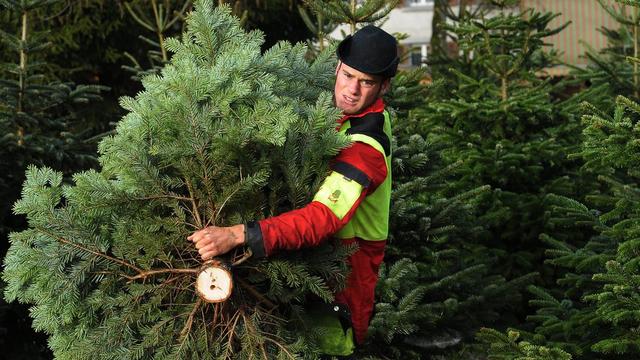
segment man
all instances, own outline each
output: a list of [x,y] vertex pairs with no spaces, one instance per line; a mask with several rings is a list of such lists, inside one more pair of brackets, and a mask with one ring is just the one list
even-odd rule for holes
[[[339,130],[351,135],[353,144],[339,153],[332,163],[332,170],[310,204],[302,208],[256,222],[228,227],[208,227],[192,234],[188,239],[194,242],[203,260],[225,253],[238,246],[248,246],[255,256],[268,256],[279,250],[294,250],[306,246],[314,246],[331,236],[341,239],[348,244],[357,243],[359,249],[349,259],[352,271],[345,290],[336,295],[336,302],[346,305],[351,314],[351,320],[356,343],[360,344],[364,342],[374,304],[374,292],[388,234],[388,225],[391,184],[390,159],[391,128],[389,116],[381,97],[389,88],[391,79],[396,73],[399,60],[397,53],[397,43],[394,37],[374,26],[366,26],[341,42],[337,50],[338,60],[334,92],[335,104],[345,115],[339,120]],[[340,352],[331,355],[345,355]]]

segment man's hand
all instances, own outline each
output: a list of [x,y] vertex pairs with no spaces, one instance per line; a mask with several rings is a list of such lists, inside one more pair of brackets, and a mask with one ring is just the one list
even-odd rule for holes
[[195,232],[188,237],[188,240],[193,241],[203,261],[213,257],[224,254],[236,247],[245,244],[244,231],[244,224],[240,224],[229,227],[224,227],[210,226]]

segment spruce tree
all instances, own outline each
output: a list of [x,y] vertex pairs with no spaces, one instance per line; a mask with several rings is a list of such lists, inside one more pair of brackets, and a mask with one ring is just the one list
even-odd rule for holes
[[488,231],[478,234],[475,241],[483,241],[499,259],[500,269],[493,269],[509,278],[518,277],[536,270],[536,263],[542,255],[542,249],[537,238],[543,227],[543,209],[541,205],[545,193],[556,190],[561,193],[571,190],[571,184],[562,176],[576,165],[566,160],[566,154],[575,148],[575,123],[557,115],[565,104],[557,104],[551,95],[559,89],[548,81],[538,78],[537,73],[544,68],[553,65],[553,54],[544,50],[544,38],[561,31],[563,27],[551,29],[548,24],[558,15],[537,12],[531,9],[513,12],[514,1],[494,1],[495,9],[480,11],[478,19],[464,18],[454,29],[460,50],[470,55],[464,69],[450,68],[454,78],[439,99],[428,104],[422,114],[422,127],[432,138],[454,145],[443,155],[448,162],[466,160],[462,180],[454,185],[466,188],[487,184],[493,188],[492,195],[481,206],[482,220]]
[[130,54],[126,52],[123,54],[132,62],[133,66],[123,65],[124,69],[134,73],[133,79],[138,81],[146,75],[153,73],[158,73],[169,60],[169,55],[164,44],[167,37],[171,35],[171,32],[176,33],[175,29],[181,27],[185,14],[192,6],[192,0],[182,0],[176,4],[168,0],[159,3],[155,0],[150,2],[125,2],[124,5],[128,14],[134,19],[137,24],[146,30],[154,34],[153,39],[143,35],[139,35],[139,40],[152,47],[147,52],[147,65],[143,67],[140,61]]
[[606,111],[612,111],[615,106],[615,96],[624,95],[636,101],[640,99],[640,70],[637,63],[628,61],[629,57],[638,57],[640,53],[640,10],[629,3],[598,0],[599,5],[617,22],[617,28],[603,28],[598,30],[606,37],[607,43],[606,47],[597,52],[591,48],[585,53],[588,63],[587,68],[575,68],[573,74],[579,82],[588,82],[588,86],[583,95],[583,99]]
[[321,0],[305,0],[305,3],[319,16],[329,22],[333,22],[339,24],[345,24],[349,25],[349,30],[351,34],[355,33],[359,24],[363,23],[368,24],[382,21],[398,4],[401,0],[363,0],[365,1],[353,0],[346,1],[338,0],[331,0],[327,1]]
[[[557,276],[557,286],[544,289],[536,287],[529,289],[536,297],[530,303],[538,311],[527,319],[536,325],[534,333],[526,335],[532,340],[561,348],[581,359],[628,359],[638,355],[638,340],[634,336],[637,325],[633,314],[637,309],[633,304],[636,291],[629,291],[633,285],[635,236],[637,219],[637,177],[634,163],[637,151],[635,130],[638,119],[638,104],[631,99],[634,95],[633,77],[628,75],[623,83],[614,79],[622,74],[631,74],[635,71],[630,64],[622,65],[624,47],[615,47],[624,40],[627,29],[623,26],[618,32],[606,28],[609,38],[622,41],[615,42],[600,55],[588,54],[593,63],[587,71],[594,75],[593,87],[576,97],[589,99],[590,103],[583,103],[582,117],[584,126],[581,150],[573,156],[584,161],[581,171],[585,179],[593,179],[581,197],[572,198],[550,194],[545,200],[549,215],[546,232],[540,237],[548,246],[546,264],[550,265]],[[621,91],[630,98],[621,96],[613,100],[608,93]],[[632,1],[619,1],[627,5],[640,5]],[[638,61],[634,58],[628,58],[632,63]],[[637,14],[637,8],[630,12]]]
[[506,334],[501,333],[495,330],[484,328],[478,334],[478,339],[483,342],[490,345],[490,347],[487,355],[487,359],[492,360],[569,360],[573,357],[562,350],[555,348],[549,348],[533,344],[520,340],[520,332],[513,330],[508,330]]
[[67,171],[84,167],[92,163],[91,148],[83,143],[81,107],[89,101],[99,98],[100,87],[80,85],[49,79],[43,73],[43,68],[46,64],[46,51],[52,44],[46,40],[47,31],[40,29],[40,24],[33,24],[33,12],[46,9],[61,1],[45,0],[18,1],[4,1],[0,3],[7,15],[19,20],[15,23],[18,27],[8,31],[0,30],[2,49],[6,50],[6,54],[12,54],[12,62],[0,64],[0,164],[0,196],[2,200],[0,211],[0,235],[4,240],[8,229],[3,226],[11,226],[10,209],[12,203],[16,198],[19,187],[24,178],[24,171],[29,163],[54,165]]
[[[538,323],[535,336],[566,349],[582,359],[599,359],[605,356],[612,359],[627,359],[640,353],[639,340],[635,331],[638,325],[636,314],[638,310],[635,280],[638,274],[637,265],[638,210],[639,196],[637,164],[637,124],[640,119],[640,104],[621,96],[616,99],[616,107],[613,117],[586,103],[587,114],[582,117],[585,125],[583,146],[580,155],[585,161],[585,170],[597,173],[601,188],[583,200],[597,209],[590,209],[578,201],[561,197],[552,197],[553,222],[567,228],[566,232],[556,231],[546,240],[554,247],[548,251],[550,264],[566,269],[566,274],[557,281],[564,289],[558,300],[540,289],[533,289],[541,299],[534,303],[540,309],[530,319]],[[587,241],[579,243],[584,237]]]
[[29,229],[11,234],[11,246],[4,263],[5,298],[31,304],[35,328],[50,335],[49,344],[57,358],[79,359],[292,358],[315,358],[314,340],[320,335],[305,327],[303,305],[308,296],[330,301],[333,292],[341,287],[345,276],[344,258],[352,249],[330,245],[264,260],[253,259],[241,249],[216,260],[234,276],[232,297],[220,303],[208,303],[196,294],[193,283],[203,266],[194,247],[184,239],[192,232],[207,225],[225,225],[259,219],[304,205],[319,186],[328,168],[328,160],[350,141],[334,129],[339,112],[331,104],[330,85],[335,63],[330,51],[321,54],[311,65],[304,60],[305,46],[280,43],[261,55],[262,34],[257,31],[245,33],[227,7],[215,8],[211,0],[200,0],[187,20],[187,30],[180,40],[168,38],[164,45],[174,54],[160,74],[143,78],[144,90],[134,98],[123,98],[120,103],[129,113],[120,121],[115,135],[100,142],[100,169],[74,174],[73,183],[65,182],[60,172],[44,167],[30,167],[20,200],[14,205],[14,212],[27,216]]

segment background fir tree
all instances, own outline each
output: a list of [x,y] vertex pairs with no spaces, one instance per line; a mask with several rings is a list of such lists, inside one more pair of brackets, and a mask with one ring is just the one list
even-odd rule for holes
[[[51,63],[47,61],[54,43],[48,40],[47,26],[38,21],[37,13],[51,11],[60,5],[61,1],[2,1],[0,5],[4,25],[0,30],[0,51],[3,61],[0,65],[0,257],[4,257],[8,246],[6,239],[10,231],[24,226],[24,219],[11,215],[11,205],[17,199],[27,165],[32,164],[55,166],[68,174],[96,163],[95,157],[91,155],[95,149],[86,139],[95,134],[94,129],[85,124],[89,100],[98,100],[101,88],[95,86],[77,85],[70,81],[59,81],[54,77],[57,67],[51,68]],[[44,358],[48,355],[42,339],[30,333],[25,309],[15,304],[7,304],[0,300],[1,337],[0,346],[7,357]],[[12,342],[13,335],[30,340],[21,342]],[[0,290],[4,290],[4,283],[0,281]]]
[[[167,37],[181,33],[185,14],[192,9],[192,0],[184,0],[177,3],[167,0],[160,3],[156,1],[142,3],[138,2],[133,3],[125,2],[124,5],[128,13],[139,25],[153,34],[153,39],[140,34],[138,38],[152,47],[147,52],[147,66],[143,68],[138,60],[132,55],[126,52],[125,55],[133,64],[133,66],[123,66],[123,68],[134,73],[133,79],[138,81],[143,77],[152,73],[158,73],[169,60],[169,55],[164,44]],[[243,18],[246,22],[246,11]]]
[[417,72],[400,72],[395,80],[402,86],[394,86],[387,103],[406,109],[394,120],[394,159],[393,163],[394,187],[392,202],[390,237],[378,286],[376,312],[370,327],[371,342],[366,346],[368,355],[407,359],[440,356],[444,358],[464,358],[480,352],[469,345],[479,327],[496,321],[502,309],[519,300],[518,290],[531,280],[527,276],[509,281],[491,271],[497,259],[486,256],[490,251],[482,244],[469,241],[478,233],[484,231],[476,208],[490,192],[488,185],[462,190],[451,185],[459,182],[465,165],[463,160],[451,163],[441,155],[451,149],[451,144],[427,140],[419,115],[428,102],[437,100],[443,81],[427,86],[423,82],[423,76],[412,78]]
[[[232,299],[220,305],[205,305],[193,291],[193,277],[201,265],[194,247],[184,240],[189,233],[208,224],[224,225],[265,217],[305,204],[325,175],[328,159],[349,142],[334,130],[338,111],[332,106],[330,93],[320,93],[329,87],[335,62],[328,52],[310,65],[304,60],[305,48],[281,43],[261,56],[262,35],[258,32],[244,33],[226,8],[213,10],[212,1],[199,1],[188,21],[188,30],[181,41],[168,39],[167,48],[176,53],[161,75],[144,78],[145,90],[134,99],[124,98],[121,104],[131,112],[120,122],[116,136],[104,140],[100,146],[102,170],[75,174],[74,185],[63,185],[61,174],[45,168],[31,168],[15,212],[27,215],[31,228],[12,235],[3,276],[8,285],[4,296],[33,304],[34,327],[51,335],[49,344],[58,358],[219,358],[288,357],[297,352],[314,358],[313,335],[299,328],[300,305],[308,293],[329,301],[333,290],[344,280],[343,260],[349,249],[332,250],[331,246],[263,261],[251,260],[233,268],[237,286]],[[239,253],[225,259],[230,263],[238,262]]]
[[305,4],[311,8],[317,16],[321,16],[329,22],[348,25],[350,34],[356,33],[359,24],[370,24],[382,21],[398,4],[401,0],[366,0],[362,1],[356,0],[343,1],[339,0],[305,0]]
[[[585,179],[594,179],[583,195],[575,199],[550,194],[545,198],[549,214],[546,232],[541,238],[548,246],[546,264],[556,272],[557,286],[544,288],[533,287],[529,290],[537,297],[530,303],[538,311],[527,319],[536,326],[534,332],[524,336],[537,342],[561,348],[581,359],[627,359],[637,355],[637,340],[634,336],[633,298],[635,292],[627,292],[634,276],[634,247],[637,199],[637,179],[634,161],[637,157],[635,126],[638,119],[637,103],[625,97],[617,97],[612,115],[607,114],[613,101],[605,95],[612,91],[625,91],[634,98],[632,82],[621,83],[612,78],[628,71],[631,67],[621,65],[620,49],[613,46],[600,56],[589,54],[594,63],[588,71],[594,74],[594,86],[576,97],[588,96],[593,103],[584,105],[582,148],[576,157],[584,161],[581,173]],[[616,31],[609,28],[606,33],[615,40]],[[626,32],[622,23],[621,34]],[[632,6],[630,1],[620,2]],[[605,64],[605,58],[611,63]]]
[[447,82],[451,81],[450,87],[455,87],[457,77],[450,70],[455,69],[468,74],[475,73],[474,64],[471,59],[470,49],[464,48],[460,48],[458,44],[459,39],[459,35],[456,31],[457,27],[460,23],[474,19],[480,19],[485,13],[490,5],[489,1],[480,0],[480,1],[461,0],[456,3],[445,0],[436,0],[434,3],[434,17],[432,21],[432,37],[430,42],[431,50],[426,61],[433,78]]
[[[13,29],[12,33],[1,31],[3,48],[8,53],[13,54],[13,62],[1,64],[0,71],[2,75],[0,95],[0,129],[2,136],[0,143],[2,161],[0,169],[0,196],[3,200],[0,215],[0,223],[4,226],[10,224],[8,218],[10,203],[18,196],[14,193],[24,178],[24,171],[28,163],[46,164],[70,171],[87,166],[92,160],[89,148],[82,146],[82,134],[76,133],[82,130],[82,116],[80,112],[84,103],[98,98],[99,87],[79,85],[69,82],[60,82],[46,78],[40,71],[46,63],[43,53],[51,44],[45,40],[46,31],[39,30],[39,24],[31,24],[31,13],[37,9],[47,7],[57,1],[34,0],[19,2],[1,2],[6,12],[20,19],[19,28]],[[6,228],[1,228],[2,236],[6,236]]]
[[558,281],[563,293],[532,289],[539,297],[533,304],[540,309],[529,319],[537,324],[534,338],[565,349],[581,359],[624,359],[638,355],[639,343],[634,331],[637,326],[635,300],[634,279],[637,275],[636,256],[638,225],[638,181],[635,161],[637,152],[636,127],[640,113],[640,106],[628,98],[617,97],[615,114],[611,116],[590,105],[585,105],[589,112],[582,118],[585,125],[583,147],[581,155],[585,160],[585,170],[597,173],[603,189],[586,196],[584,201],[600,210],[592,209],[570,198],[550,196],[553,223],[557,225],[546,240],[552,247],[547,253],[549,257],[548,263],[565,270],[564,274]]
[[617,2],[598,0],[599,5],[617,22],[617,28],[603,28],[599,31],[606,36],[607,46],[598,52],[592,49],[586,52],[588,63],[586,68],[574,68],[573,74],[578,82],[587,82],[588,86],[581,96],[584,101],[588,101],[604,111],[613,111],[615,104],[615,96],[624,95],[635,101],[640,100],[640,75],[638,64],[627,61],[628,57],[638,57],[640,49],[640,10],[628,4]]
[[[479,205],[479,223],[485,226],[464,240],[467,244],[483,245],[481,256],[491,275],[496,276],[497,282],[515,280],[510,295],[524,294],[522,298],[515,297],[502,304],[499,320],[479,325],[502,328],[519,325],[528,310],[525,299],[533,294],[524,293],[525,283],[533,281],[534,271],[539,273],[538,284],[554,284],[553,271],[539,266],[545,246],[539,239],[545,225],[543,200],[548,193],[575,195],[582,190],[578,174],[579,160],[566,158],[568,154],[576,152],[580,141],[576,107],[577,99],[559,102],[566,82],[555,83],[539,77],[543,70],[554,65],[555,52],[544,48],[544,38],[563,30],[563,26],[552,30],[548,25],[556,15],[515,8],[516,1],[490,1],[492,6],[475,8],[476,14],[466,13],[447,28],[455,39],[461,55],[455,56],[449,69],[443,71],[441,66],[433,66],[433,77],[436,81],[442,77],[447,83],[439,94],[422,109],[420,126],[429,141],[452,144],[442,155],[447,162],[463,161],[460,181],[450,183],[451,188],[461,191],[484,184],[490,185],[493,190]],[[523,338],[533,344],[545,343],[532,341],[526,331]]]
[[[541,240],[548,245],[545,264],[549,272],[553,272],[556,277],[556,284],[547,284],[545,288],[531,286],[529,290],[535,298],[530,301],[530,306],[536,310],[535,314],[528,316],[526,321],[536,326],[532,332],[523,332],[523,336],[533,342],[563,349],[581,359],[603,359],[602,354],[595,353],[592,348],[593,344],[607,336],[608,330],[604,321],[596,314],[597,306],[592,302],[586,301],[585,297],[598,291],[601,285],[593,279],[593,273],[604,270],[605,263],[613,257],[619,241],[603,234],[607,227],[600,217],[601,212],[590,208],[571,198],[549,194],[544,201],[548,210],[547,233],[541,235]],[[598,203],[597,198],[603,200],[608,197],[594,194],[587,196]]]
[[474,55],[468,58],[472,65],[464,72],[454,68],[449,71],[455,75],[453,87],[447,86],[439,99],[428,103],[421,114],[423,131],[430,134],[429,140],[449,143],[453,146],[442,155],[448,161],[465,160],[462,179],[454,185],[466,189],[485,184],[492,186],[492,195],[481,205],[482,223],[487,225],[487,231],[476,235],[473,242],[481,242],[492,249],[492,256],[496,256],[501,267],[492,269],[509,279],[521,276],[536,270],[536,263],[543,253],[538,238],[543,226],[543,210],[541,203],[545,193],[553,191],[564,193],[571,184],[563,177],[574,165],[566,160],[566,153],[577,146],[572,138],[576,125],[557,115],[564,104],[555,103],[551,95],[560,89],[553,87],[549,81],[535,77],[538,71],[553,64],[552,55],[544,51],[544,38],[563,29],[549,29],[548,24],[556,15],[539,13],[532,10],[514,11],[515,1],[494,1],[494,10],[482,10],[477,19],[463,19],[454,29],[461,51]]
[[330,39],[328,39],[328,34],[332,32],[336,27],[335,23],[326,19],[324,14],[320,13],[313,13],[307,10],[309,6],[298,3],[297,7],[301,17],[309,31],[313,34],[313,38],[307,41],[308,47],[311,53],[310,56],[313,57],[317,56],[318,51],[321,52],[330,44]]
[[557,348],[549,348],[532,344],[525,341],[519,341],[520,336],[519,332],[512,330],[507,331],[506,335],[491,329],[484,328],[478,334],[478,339],[483,342],[490,345],[487,356],[488,360],[568,360],[573,359],[571,355]]

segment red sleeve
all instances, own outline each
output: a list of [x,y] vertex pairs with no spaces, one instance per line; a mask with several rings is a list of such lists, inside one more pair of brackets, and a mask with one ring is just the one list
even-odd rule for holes
[[280,215],[259,221],[259,226],[265,255],[270,255],[279,250],[292,250],[304,247],[317,245],[330,236],[338,231],[349,222],[359,205],[366,196],[374,191],[385,179],[387,175],[386,159],[383,154],[367,144],[357,142],[339,153],[334,160],[334,163],[343,162],[355,167],[367,177],[370,183],[346,215],[341,220],[326,206],[320,202],[314,201],[302,208],[290,211]]

